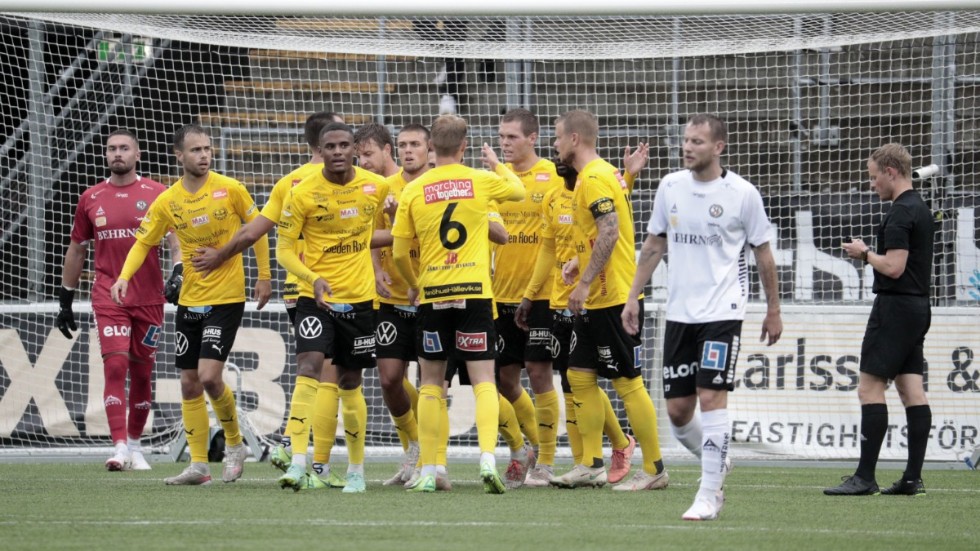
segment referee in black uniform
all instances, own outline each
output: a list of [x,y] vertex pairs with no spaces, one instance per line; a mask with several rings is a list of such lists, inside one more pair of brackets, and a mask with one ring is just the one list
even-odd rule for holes
[[905,409],[908,428],[908,463],[902,478],[880,494],[913,496],[925,494],[921,473],[931,426],[931,411],[926,399],[923,382],[924,361],[923,343],[931,321],[930,296],[933,250],[934,222],[930,211],[911,181],[911,156],[902,145],[892,143],[878,148],[868,161],[871,186],[883,201],[894,202],[877,230],[877,253],[858,238],[842,245],[849,257],[863,260],[874,268],[873,291],[876,295],[862,345],[858,394],[862,410],[860,459],[856,472],[838,486],[823,490],[826,495],[874,495],[880,493],[875,477],[875,468],[888,423],[885,393],[889,379],[894,381]]

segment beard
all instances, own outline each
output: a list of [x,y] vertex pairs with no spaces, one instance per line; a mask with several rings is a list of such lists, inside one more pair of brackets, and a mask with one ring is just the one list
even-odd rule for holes
[[112,174],[119,175],[123,175],[127,174],[132,171],[135,167],[135,165],[130,165],[123,162],[118,164],[114,163],[110,164],[109,169]]
[[553,161],[555,165],[557,175],[563,178],[566,190],[570,191],[574,191],[576,182],[578,177],[578,171],[571,164],[564,161],[558,156],[556,155]]
[[201,169],[198,165],[194,164],[195,165],[185,166],[184,171],[189,174],[196,177],[202,177],[207,174],[210,169],[210,164],[208,167]]

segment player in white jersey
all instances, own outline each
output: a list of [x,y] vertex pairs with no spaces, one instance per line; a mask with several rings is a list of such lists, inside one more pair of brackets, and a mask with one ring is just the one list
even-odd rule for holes
[[[727,455],[730,439],[730,424],[727,412],[728,392],[734,390],[735,366],[748,294],[748,268],[747,245],[752,248],[768,303],[767,313],[762,326],[762,339],[773,345],[782,333],[776,268],[769,242],[773,232],[759,193],[752,184],[721,166],[720,158],[726,146],[727,134],[725,122],[712,115],[698,114],[690,119],[685,129],[683,150],[685,169],[668,175],[661,179],[630,294],[622,315],[624,327],[634,335],[639,329],[637,300],[669,247],[667,316],[663,370],[663,387],[674,436],[703,462],[701,484],[694,503],[682,518],[686,520],[716,520],[724,502],[722,486],[730,465]],[[699,401],[702,413],[700,422],[694,415]]]

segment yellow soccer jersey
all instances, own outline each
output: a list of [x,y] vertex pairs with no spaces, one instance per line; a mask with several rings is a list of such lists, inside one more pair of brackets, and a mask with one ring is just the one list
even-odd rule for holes
[[523,198],[523,187],[508,169],[502,166],[497,169],[505,175],[454,164],[433,168],[412,182],[403,190],[392,234],[396,238],[418,238],[420,246],[420,303],[461,299],[493,299],[490,277],[488,227],[488,210],[490,201],[511,201]]
[[605,267],[591,283],[589,296],[585,305],[587,309],[603,308],[622,304],[626,302],[636,268],[632,207],[629,198],[629,186],[618,170],[603,159],[596,159],[585,166],[579,176],[573,198],[573,218],[577,229],[581,232],[585,250],[579,255],[580,270],[584,271],[590,261],[593,243],[597,236],[596,217],[614,211],[618,214],[619,237]]
[[[388,286],[391,293],[391,298],[379,297],[379,302],[387,304],[408,305],[408,286],[393,263],[391,247],[380,248],[381,266],[390,277],[393,282]],[[402,193],[407,184],[404,179],[403,170],[385,179],[389,185],[389,194],[394,196],[400,204]],[[419,265],[419,247],[416,239],[410,251],[413,269],[418,273]],[[393,225],[390,218],[382,213],[378,220],[378,228],[383,229],[391,229]]]
[[352,303],[374,300],[376,295],[373,267],[370,252],[370,241],[374,230],[376,215],[388,194],[388,185],[383,178],[354,166],[355,178],[345,186],[330,182],[318,171],[308,177],[291,190],[283,206],[278,228],[280,240],[277,250],[277,257],[283,250],[284,241],[294,240],[303,234],[306,244],[305,257],[302,264],[306,269],[303,274],[299,274],[299,295],[313,298],[313,282],[320,276],[331,286],[332,297],[324,297],[329,302]]
[[[157,198],[149,208],[146,216],[136,232],[136,239],[147,245],[156,245],[169,229],[173,228],[179,241],[184,264],[189,267],[196,248],[203,247],[221,248],[242,227],[242,220],[249,221],[258,216],[257,207],[243,184],[233,179],[211,171],[206,182],[196,194],[190,194],[183,185],[183,179],[179,180]],[[242,255],[238,253],[203,279],[196,270],[186,270],[179,303],[184,306],[202,306],[245,302],[245,278]],[[269,268],[260,266],[259,279],[271,279]]]
[[[554,163],[546,159],[541,159],[527,172],[515,173],[525,185],[526,195],[523,201],[503,203],[499,205],[499,212],[509,236],[508,243],[495,249],[493,284],[494,298],[501,303],[520,303],[530,279],[540,246],[540,231],[542,208],[545,196],[554,187],[563,187],[563,179],[557,176]],[[550,296],[552,288],[550,281],[545,283],[532,300],[547,300]]]
[[580,238],[580,233],[575,229],[573,213],[573,199],[574,193],[562,185],[551,189],[545,197],[541,222],[540,234],[542,239],[552,238],[555,242],[555,264],[551,275],[552,289],[550,297],[550,309],[563,309],[567,307],[568,298],[575,286],[566,285],[562,278],[562,269],[566,263],[578,255],[585,252],[585,247]]
[[[306,163],[280,179],[275,185],[266,204],[261,211],[262,216],[278,225],[282,208],[290,190],[310,175],[319,172],[323,169],[323,163]],[[299,297],[298,286],[299,280],[297,276],[287,271],[284,284],[283,298],[287,303],[294,302]],[[305,252],[304,240],[300,238],[295,241],[294,251],[302,260]]]

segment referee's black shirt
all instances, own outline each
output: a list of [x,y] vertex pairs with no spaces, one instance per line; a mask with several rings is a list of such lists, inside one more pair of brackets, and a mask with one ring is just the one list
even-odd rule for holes
[[934,222],[931,212],[917,191],[909,190],[904,192],[895,200],[879,226],[877,234],[878,254],[883,254],[890,249],[904,249],[909,251],[905,271],[896,280],[874,270],[873,292],[877,294],[908,295],[929,297],[930,290],[933,254]]

